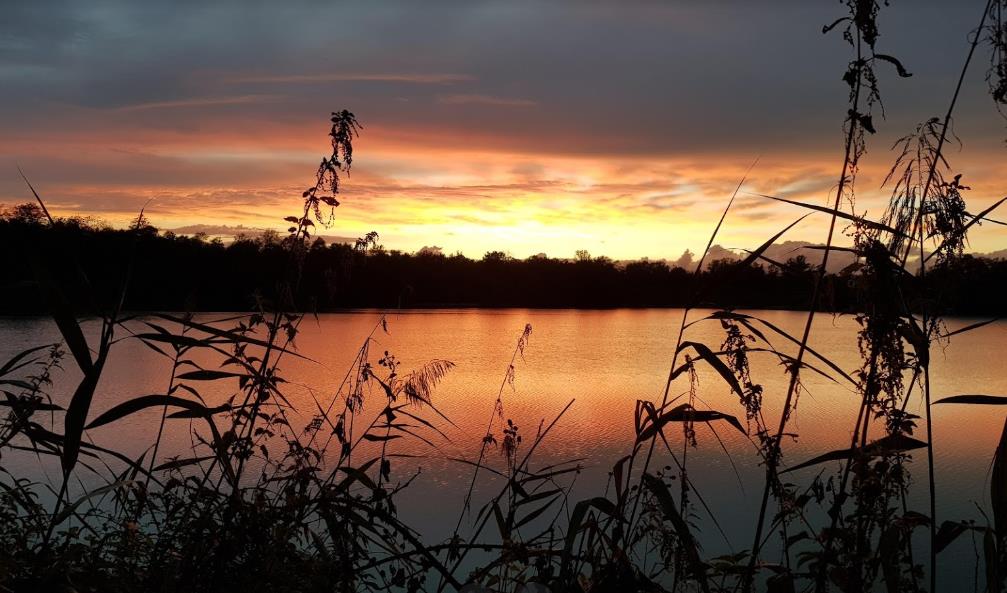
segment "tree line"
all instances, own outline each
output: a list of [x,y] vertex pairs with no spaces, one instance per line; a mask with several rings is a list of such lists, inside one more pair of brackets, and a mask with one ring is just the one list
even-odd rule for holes
[[[320,312],[351,308],[519,307],[548,308],[683,307],[692,302],[708,307],[802,309],[810,301],[815,269],[802,255],[780,262],[751,262],[723,259],[710,262],[699,274],[661,261],[618,262],[581,252],[572,260],[536,256],[517,260],[502,252],[490,252],[478,260],[429,248],[412,253],[383,249],[373,233],[353,244],[331,243],[316,237],[304,253],[303,272],[294,285],[298,298]],[[41,314],[44,310],[31,258],[43,252],[77,260],[95,290],[115,291],[127,281],[125,309],[137,311],[251,311],[273,298],[287,279],[275,276],[287,258],[281,234],[269,233],[253,238],[238,236],[231,242],[159,231],[140,216],[130,229],[114,229],[83,218],[59,218],[50,224],[35,205],[27,204],[0,212],[0,258],[5,274],[0,299],[0,314]],[[941,310],[958,315],[997,315],[1005,308],[1001,296],[1007,286],[1007,261],[965,255],[927,273],[928,294],[940,294]],[[826,311],[859,311],[854,268],[827,275],[821,304]],[[82,301],[83,287],[66,296],[81,313],[93,305]],[[80,279],[62,278],[71,287]]]

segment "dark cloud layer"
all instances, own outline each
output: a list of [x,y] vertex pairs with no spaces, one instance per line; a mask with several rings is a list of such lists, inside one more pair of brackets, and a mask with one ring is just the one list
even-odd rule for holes
[[[282,118],[304,117],[338,105],[352,106],[367,120],[389,125],[426,126],[500,135],[514,143],[535,142],[545,151],[670,153],[683,151],[792,150],[821,142],[836,133],[845,98],[840,76],[848,51],[838,34],[823,38],[820,27],[843,13],[837,2],[598,2],[493,2],[102,2],[16,2],[6,8],[0,31],[0,74],[6,90],[0,117],[6,129],[43,112],[58,117],[59,105],[41,108],[39,100],[98,109],[141,109],[246,104],[259,116]],[[903,59],[915,76],[907,81],[884,76],[883,89],[895,125],[941,111],[978,10],[944,2],[897,2],[882,13],[880,48]],[[991,110],[979,91],[965,96],[962,112]],[[165,110],[157,118],[166,126],[186,115]]]

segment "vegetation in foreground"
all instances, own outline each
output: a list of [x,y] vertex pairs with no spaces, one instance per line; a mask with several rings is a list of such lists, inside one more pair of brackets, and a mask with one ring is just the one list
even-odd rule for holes
[[[50,493],[27,477],[0,470],[0,587],[12,591],[370,591],[812,591],[935,591],[938,553],[965,532],[982,541],[981,566],[985,591],[1000,591],[1007,575],[1007,428],[993,459],[990,520],[965,523],[938,520],[930,405],[1006,403],[996,395],[959,395],[931,402],[930,347],[987,322],[946,333],[938,313],[945,286],[924,281],[934,271],[961,259],[968,231],[1004,200],[975,215],[967,213],[958,176],[952,178],[943,152],[956,99],[943,119],[930,119],[903,140],[891,178],[893,200],[875,221],[856,214],[852,188],[880,98],[875,66],[890,66],[902,77],[909,74],[897,59],[876,52],[878,2],[848,0],[849,14],[825,28],[840,31],[855,53],[843,78],[849,86],[844,155],[832,207],[796,204],[830,218],[820,264],[812,270],[807,322],[801,335],[791,335],[764,320],[727,309],[682,321],[662,400],[635,402],[635,440],[614,464],[608,488],[591,499],[571,500],[569,486],[576,464],[538,468],[532,460],[565,410],[530,438],[505,417],[504,394],[531,333],[530,326],[519,336],[475,460],[463,461],[473,472],[452,538],[428,543],[399,519],[395,504],[410,483],[395,473],[397,439],[436,437],[435,387],[453,365],[441,360],[407,372],[392,354],[371,356],[369,336],[337,392],[317,401],[318,413],[306,426],[291,426],[280,362],[300,356],[294,347],[305,305],[301,300],[314,226],[337,204],[340,177],[351,165],[356,119],[346,111],[332,114],[332,148],[280,248],[284,266],[267,272],[278,281],[258,295],[256,313],[209,324],[168,313],[137,320],[124,312],[124,304],[144,263],[134,249],[105,266],[121,270],[117,280],[93,281],[84,266],[33,243],[20,246],[32,265],[35,283],[63,337],[62,344],[41,344],[0,364],[0,385],[7,413],[0,425],[0,450],[6,459],[23,452],[58,462],[62,477]],[[749,433],[765,476],[749,549],[730,556],[706,558],[695,542],[696,529],[717,519],[689,478],[687,454],[705,423]],[[853,388],[861,400],[849,447],[794,464],[784,453],[807,372],[822,373]],[[809,346],[814,318],[822,303],[836,226],[847,224],[857,262],[849,277],[857,298],[861,367],[846,371]],[[102,411],[91,409],[96,388],[120,342],[149,347],[172,363],[164,393],[135,397]],[[136,460],[91,443],[87,432],[152,408],[161,414],[150,448]],[[1003,104],[1007,45],[1003,1],[989,0],[963,68],[963,79],[980,39],[992,40],[991,92]],[[739,399],[738,414],[699,408],[698,365],[709,365]],[[751,356],[775,356],[787,373],[788,389],[781,393],[765,392],[749,367]],[[165,429],[191,422],[192,456],[168,459],[158,457]],[[97,339],[87,341],[69,295],[79,291],[101,324]],[[48,393],[54,374],[67,365],[83,377],[70,397]],[[697,323],[718,323],[725,333],[721,345],[690,341],[689,329]],[[474,501],[475,484],[490,472],[506,479],[490,500]],[[906,495],[915,482],[928,485],[928,512],[909,510]],[[827,469],[800,485],[783,473],[821,464]],[[734,272],[744,273],[792,224],[751,253]],[[909,480],[915,454],[926,457],[926,480]],[[380,413],[364,418],[364,398],[383,398]],[[771,419],[762,407],[767,398],[778,398],[782,415]],[[925,419],[905,411],[913,398],[925,402]],[[204,394],[223,389],[232,394],[222,403],[204,401]],[[84,475],[106,480],[100,487],[85,486]],[[145,232],[139,227],[128,236],[140,243]]]

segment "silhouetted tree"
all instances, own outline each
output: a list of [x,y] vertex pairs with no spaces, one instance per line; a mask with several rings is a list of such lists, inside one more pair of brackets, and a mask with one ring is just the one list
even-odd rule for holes
[[[539,254],[520,261],[501,251],[490,251],[477,261],[458,253],[446,257],[440,248],[427,247],[414,254],[383,250],[374,232],[349,245],[312,238],[304,255],[304,272],[298,296],[321,311],[365,307],[539,307],[543,308],[680,307],[695,293],[704,307],[800,309],[806,305],[814,283],[815,268],[801,255],[775,265],[743,265],[736,259],[715,260],[697,277],[675,264],[645,260],[623,263],[583,253],[574,260],[555,259]],[[117,286],[121,269],[104,263],[117,260],[125,250],[134,249],[145,265],[133,271],[126,307],[133,310],[251,310],[257,295],[271,295],[279,282],[274,270],[283,269],[284,246],[277,232],[267,232],[255,239],[239,235],[231,243],[158,231],[144,219],[143,234],[100,226],[81,218],[59,218],[50,226],[38,207],[28,204],[5,209],[0,217],[0,259],[8,272],[0,296],[0,314],[38,313],[41,305],[25,255],[27,246],[44,246],[56,253],[77,253],[94,285]],[[943,263],[928,274],[928,282],[944,284],[941,308],[957,314],[997,314],[1004,308],[997,298],[1007,286],[1007,262],[965,256]],[[827,276],[826,307],[838,311],[852,311],[859,307],[844,274]],[[75,303],[83,312],[86,303]],[[969,286],[968,292],[954,287]]]

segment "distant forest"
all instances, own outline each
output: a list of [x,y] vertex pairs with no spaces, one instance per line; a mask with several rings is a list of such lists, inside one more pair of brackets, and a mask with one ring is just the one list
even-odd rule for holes
[[[517,260],[501,252],[490,252],[478,260],[426,250],[413,254],[383,249],[374,233],[352,245],[316,239],[304,254],[303,274],[296,282],[299,302],[310,302],[318,312],[352,308],[522,307],[547,308],[683,307],[690,302],[722,308],[804,309],[810,300],[816,266],[802,256],[783,261],[760,261],[749,264],[723,259],[707,262],[700,274],[659,261],[616,262],[582,252],[573,261],[538,256]],[[65,260],[81,266],[93,290],[114,292],[128,278],[125,309],[137,311],[254,311],[262,299],[268,300],[287,279],[276,277],[275,270],[283,269],[290,255],[282,249],[283,235],[269,233],[255,238],[237,237],[232,243],[156,230],[141,216],[130,230],[115,229],[80,218],[63,218],[50,225],[36,206],[28,204],[0,211],[0,261],[6,273],[0,287],[0,315],[43,314],[46,306],[36,286],[37,261]],[[1007,284],[1007,260],[963,256],[942,267],[928,269],[924,285],[913,298],[928,298],[949,315],[1000,315],[1007,307],[1003,298]],[[832,311],[861,311],[865,304],[856,302],[856,270],[850,268],[827,275],[822,308]],[[97,305],[81,301],[84,280],[67,274],[63,281],[82,287],[68,298],[84,314]]]

